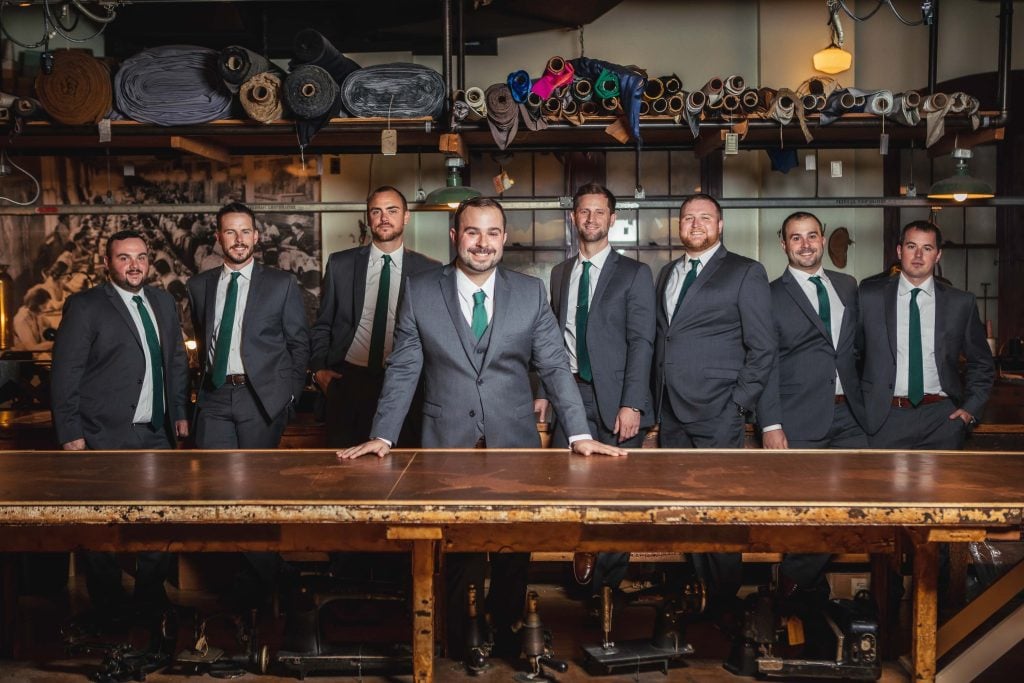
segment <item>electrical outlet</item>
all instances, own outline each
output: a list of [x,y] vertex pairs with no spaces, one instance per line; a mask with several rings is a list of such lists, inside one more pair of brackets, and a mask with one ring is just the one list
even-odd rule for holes
[[805,155],[805,171],[816,171],[816,155],[812,152]]
[[831,161],[830,166],[831,178],[841,178],[843,175],[843,166],[842,161]]

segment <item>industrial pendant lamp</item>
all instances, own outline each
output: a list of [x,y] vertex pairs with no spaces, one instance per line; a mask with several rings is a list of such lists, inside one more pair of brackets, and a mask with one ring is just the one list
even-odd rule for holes
[[853,57],[851,53],[843,49],[844,37],[838,14],[839,6],[834,0],[827,0],[826,4],[830,14],[828,23],[830,27],[831,41],[828,47],[815,53],[812,57],[814,68],[818,71],[828,74],[836,74],[848,70],[851,66]]
[[452,210],[457,209],[460,203],[467,199],[481,196],[482,193],[470,187],[462,185],[461,170],[464,164],[460,156],[446,157],[445,163],[447,170],[446,186],[431,191],[424,200],[424,207],[442,207]]
[[950,199],[960,202],[970,199],[981,199],[994,197],[994,193],[990,185],[983,181],[972,177],[968,173],[967,159],[973,157],[970,149],[957,148],[952,151],[952,156],[956,161],[954,174],[933,184],[927,196],[931,199]]

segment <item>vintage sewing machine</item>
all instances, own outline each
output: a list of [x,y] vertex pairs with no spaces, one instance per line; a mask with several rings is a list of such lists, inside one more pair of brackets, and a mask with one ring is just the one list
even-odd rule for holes
[[61,632],[67,653],[72,656],[85,655],[98,655],[102,657],[99,668],[89,674],[89,679],[98,683],[120,683],[126,681],[145,681],[146,675],[166,668],[171,662],[177,639],[177,616],[173,610],[168,610],[159,615],[149,616],[142,621],[149,630],[147,647],[139,649],[133,643],[133,627],[139,625],[140,620],[129,614],[111,623],[98,624],[90,621],[74,620],[62,628]]
[[[198,674],[207,674],[219,678],[233,678],[241,676],[248,672],[266,673],[269,666],[269,646],[259,643],[259,633],[257,621],[257,610],[253,609],[246,619],[230,613],[215,614],[199,621],[197,616],[194,632],[194,644],[191,648],[181,651],[176,658],[176,663],[189,670],[187,675]],[[217,622],[224,622],[233,629],[235,643],[243,649],[233,654],[210,644],[210,626]]]

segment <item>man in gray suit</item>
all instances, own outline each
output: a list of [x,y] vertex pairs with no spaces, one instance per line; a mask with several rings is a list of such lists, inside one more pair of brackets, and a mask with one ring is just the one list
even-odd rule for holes
[[[603,443],[629,448],[641,448],[644,432],[655,422],[650,392],[650,371],[655,331],[655,299],[652,273],[647,265],[616,253],[609,244],[609,231],[615,220],[615,195],[599,184],[585,184],[575,193],[572,220],[577,232],[579,244],[579,255],[556,265],[551,276],[552,308],[558,320],[570,364],[584,404],[590,433]],[[574,559],[575,579],[584,584],[591,580],[595,595],[605,585],[616,587],[624,577],[628,564],[629,553],[578,553]],[[556,422],[553,438],[553,445],[563,448],[568,445],[568,437],[560,422]],[[535,403],[542,422],[545,418],[548,406],[545,397]]]
[[[755,409],[769,378],[776,351],[771,315],[771,297],[765,270],[758,262],[727,251],[721,241],[723,222],[721,207],[712,196],[697,193],[684,199],[680,207],[679,235],[686,254],[663,267],[657,282],[657,331],[654,360],[655,399],[660,423],[660,446],[668,448],[743,448],[746,417]],[[733,598],[741,583],[741,562],[739,554],[692,555],[698,574],[707,584],[712,597]]]
[[[762,431],[762,445],[768,449],[803,448],[868,448],[868,442],[858,418],[864,415],[854,347],[858,314],[856,281],[853,277],[821,267],[825,246],[823,226],[815,215],[797,211],[786,218],[779,232],[782,247],[787,256],[788,268],[770,285],[774,326],[779,354],[757,408],[757,419]],[[801,590],[824,589],[824,598],[828,595],[823,572],[831,557],[827,554],[795,554],[785,556],[781,564],[779,581],[782,594],[791,597]]]
[[[423,379],[422,446],[426,448],[536,448],[540,445],[528,372],[535,367],[564,425],[573,451],[582,455],[600,454],[624,455],[627,451],[592,440],[578,389],[569,369],[565,350],[541,280],[498,267],[507,237],[504,210],[496,200],[481,197],[464,201],[455,214],[450,235],[458,255],[452,264],[414,276],[408,280],[397,318],[394,350],[389,358],[383,388],[371,430],[375,439],[338,453],[343,460],[371,453],[383,458],[397,439],[422,373]],[[522,616],[526,591],[527,553],[503,553],[492,556],[491,589],[486,602],[495,627],[495,655],[515,655],[519,652],[511,627]],[[458,659],[464,655],[468,585],[483,586],[487,563],[483,554],[453,554],[446,557],[448,655]]]
[[293,275],[254,262],[254,252],[259,236],[251,209],[238,202],[223,206],[217,215],[217,238],[224,252],[224,266],[203,272],[188,280],[188,290],[193,322],[204,365],[203,381],[197,400],[196,437],[199,449],[264,449],[277,447],[295,403],[305,386],[309,349],[309,333],[299,287]]
[[[897,251],[902,272],[888,279],[865,281],[860,288],[860,318],[859,331],[864,357],[862,383],[866,412],[866,428],[872,448],[959,450],[969,429],[973,427],[987,402],[996,371],[973,294],[946,285],[933,278],[934,269],[941,259],[941,229],[927,221],[914,221],[904,226]],[[964,381],[960,380],[959,357],[966,358]]]
[[[372,191],[367,199],[367,218],[372,237],[372,244],[334,253],[329,258],[325,272],[318,318],[311,330],[312,346],[310,364],[314,378],[326,397],[327,446],[350,447],[369,439],[372,420],[383,383],[385,360],[391,349],[398,302],[410,276],[428,269],[440,267],[440,263],[406,248],[402,237],[410,216],[405,197],[394,187],[382,186]],[[398,443],[402,446],[418,446],[414,426],[408,421]],[[382,294],[381,284],[386,280],[388,287]]]
[[[53,351],[51,387],[53,422],[59,442],[65,450],[153,450],[173,448],[177,439],[189,436],[186,406],[188,367],[175,301],[168,293],[145,284],[150,263],[148,246],[139,232],[121,231],[108,238],[104,262],[111,281],[67,298]],[[93,606],[102,609],[123,601],[121,570],[111,553],[86,553],[87,586]],[[163,584],[171,557],[164,553],[138,553],[134,597],[145,604],[158,605],[166,601]]]

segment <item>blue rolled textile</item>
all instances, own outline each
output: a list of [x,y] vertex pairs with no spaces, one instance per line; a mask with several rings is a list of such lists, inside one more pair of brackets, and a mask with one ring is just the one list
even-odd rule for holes
[[524,70],[519,70],[508,74],[507,83],[513,100],[517,103],[525,103],[529,95],[532,83],[529,74]]
[[146,49],[124,61],[114,77],[114,97],[116,108],[129,119],[164,126],[189,125],[205,123],[230,116],[232,108],[232,95],[224,86],[218,70],[218,51],[196,46],[173,45]]
[[341,87],[341,99],[346,110],[356,117],[390,117],[394,118],[439,117],[443,112],[448,95],[443,78],[437,71],[421,65],[406,63],[392,63],[366,67],[350,73]]
[[595,93],[600,97],[602,92],[597,88],[603,72],[607,70],[618,77],[620,94],[620,103],[628,121],[631,134],[638,145],[642,143],[639,121],[640,117],[639,109],[647,79],[644,75],[623,66],[595,59],[581,57],[570,61],[577,75],[592,80],[595,84]]

